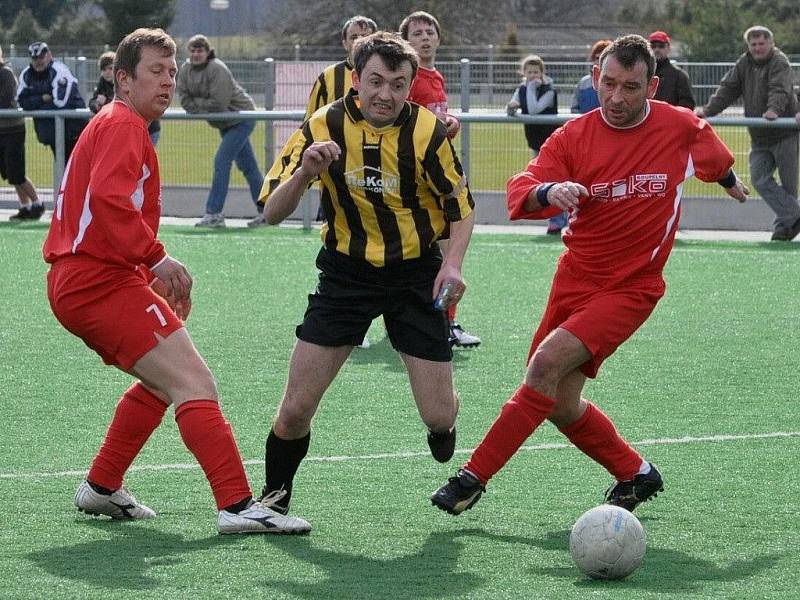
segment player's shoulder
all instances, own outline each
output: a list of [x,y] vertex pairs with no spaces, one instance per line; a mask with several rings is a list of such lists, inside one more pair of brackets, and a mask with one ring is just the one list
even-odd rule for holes
[[667,102],[658,100],[649,100],[650,110],[654,121],[668,126],[681,124],[687,126],[695,128],[703,121],[700,117],[696,116],[693,111],[685,107],[672,105]]

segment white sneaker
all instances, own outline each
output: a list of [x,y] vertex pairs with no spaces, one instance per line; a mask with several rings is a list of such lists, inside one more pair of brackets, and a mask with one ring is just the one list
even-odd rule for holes
[[223,213],[212,214],[206,213],[195,225],[195,227],[221,228],[225,227],[225,221]]
[[311,531],[311,525],[302,518],[286,516],[277,512],[257,501],[253,500],[248,507],[237,514],[223,510],[219,512],[218,521],[218,530],[220,534],[253,533],[276,533],[303,534]]
[[123,487],[108,495],[102,494],[94,490],[87,481],[83,481],[77,490],[74,501],[79,511],[92,515],[106,515],[114,519],[148,519],[153,518],[157,515],[152,509],[138,502],[134,496]]
[[454,322],[450,324],[450,339],[449,339],[451,346],[468,347],[475,347],[479,346],[481,342],[480,338],[467,332],[457,323]]
[[248,220],[247,227],[250,228],[255,228],[267,226],[269,225],[263,213],[259,213],[256,217],[249,221]]
[[357,347],[359,348],[366,349],[370,348],[371,344],[369,339],[366,333],[362,341]]

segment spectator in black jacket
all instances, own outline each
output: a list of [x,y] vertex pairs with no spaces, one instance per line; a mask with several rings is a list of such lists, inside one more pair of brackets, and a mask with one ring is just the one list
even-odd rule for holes
[[662,31],[655,31],[648,36],[650,44],[656,59],[656,70],[655,75],[659,77],[659,83],[655,98],[676,106],[683,106],[693,111],[696,104],[693,96],[691,84],[687,73],[672,63],[669,58],[671,50],[671,41],[668,35]]
[[[98,60],[98,66],[101,74],[88,105],[91,112],[96,114],[104,106],[113,101],[115,95],[114,84],[114,71],[113,67],[115,56],[115,52],[109,51],[102,54]],[[148,129],[152,143],[156,147],[160,134],[160,121],[156,119],[150,122]]]
[[[17,101],[24,110],[52,110],[85,108],[86,106],[78,88],[78,81],[65,64],[53,59],[53,56],[45,42],[34,42],[28,47],[31,60],[30,65],[22,71],[17,92]],[[55,127],[54,118],[34,118],[34,126],[37,138],[43,144],[49,146],[55,155],[56,151]],[[87,123],[81,119],[66,119],[65,128],[65,161],[69,157],[78,137]]]

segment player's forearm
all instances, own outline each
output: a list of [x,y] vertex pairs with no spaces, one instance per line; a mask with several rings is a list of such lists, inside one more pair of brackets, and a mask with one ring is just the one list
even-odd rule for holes
[[295,211],[303,194],[313,179],[306,174],[301,166],[290,178],[278,186],[268,197],[264,210],[264,214],[267,222],[272,225],[276,225],[280,223]]
[[460,270],[466,253],[474,226],[475,213],[471,212],[468,216],[459,221],[450,222],[450,236],[444,261],[447,264],[454,266]]

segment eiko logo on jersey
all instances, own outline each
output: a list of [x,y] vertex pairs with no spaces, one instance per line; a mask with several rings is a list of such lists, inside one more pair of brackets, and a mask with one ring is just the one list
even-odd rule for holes
[[667,175],[662,173],[656,174],[633,174],[624,179],[615,180],[611,182],[595,183],[591,185],[590,192],[592,197],[607,201],[616,201],[626,199],[632,196],[641,196],[648,197],[652,195],[665,194],[667,187]]
[[376,168],[368,166],[364,166],[344,173],[345,181],[349,187],[380,194],[397,194],[399,191],[399,175],[384,172]]

